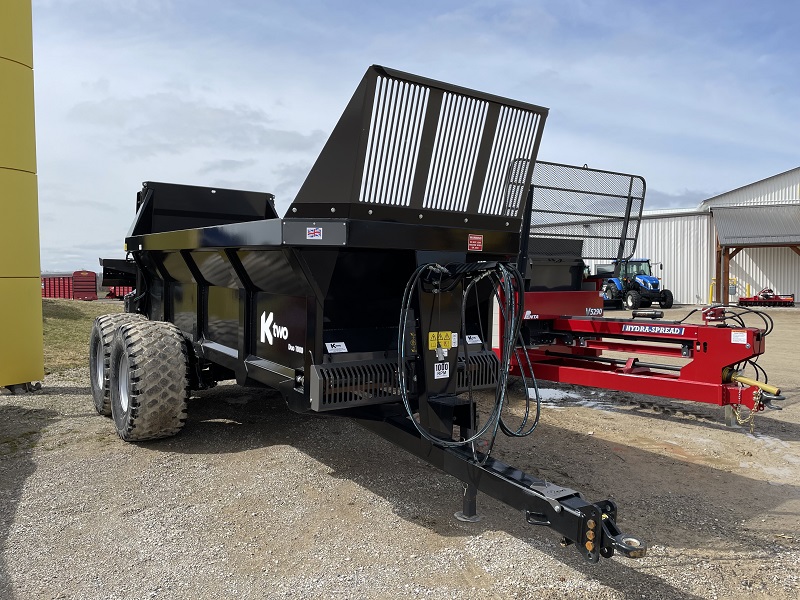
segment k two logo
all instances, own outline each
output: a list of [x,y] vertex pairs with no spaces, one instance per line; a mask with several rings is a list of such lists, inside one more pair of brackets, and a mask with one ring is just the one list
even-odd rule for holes
[[260,340],[262,344],[266,342],[272,345],[275,338],[286,340],[288,339],[288,328],[274,323],[274,315],[271,311],[268,316],[264,310],[261,317]]

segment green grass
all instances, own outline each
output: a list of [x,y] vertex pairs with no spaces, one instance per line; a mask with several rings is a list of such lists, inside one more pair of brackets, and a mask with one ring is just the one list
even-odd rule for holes
[[105,314],[122,312],[124,304],[120,301],[110,302],[95,302],[55,299],[42,299],[44,342],[44,366],[45,374],[86,365],[88,364],[88,344],[93,322],[96,317]]

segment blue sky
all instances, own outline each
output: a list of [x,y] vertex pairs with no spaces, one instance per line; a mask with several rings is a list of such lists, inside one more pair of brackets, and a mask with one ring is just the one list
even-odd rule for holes
[[551,108],[539,155],[540,159],[644,175],[648,185],[647,207],[693,206],[705,198],[800,166],[800,45],[795,40],[800,7],[796,2],[579,0],[438,1],[393,3],[301,0],[33,0],[41,254],[43,270],[99,269],[98,257],[123,257],[122,245],[133,216],[135,194],[144,180],[237,188],[276,193],[279,214],[288,206],[368,65],[379,64]]

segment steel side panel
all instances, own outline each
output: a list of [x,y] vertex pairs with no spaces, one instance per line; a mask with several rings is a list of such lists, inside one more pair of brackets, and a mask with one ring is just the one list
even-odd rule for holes
[[[33,68],[32,15],[32,4],[30,0],[3,0],[3,6],[0,12],[0,59],[4,58],[21,64],[29,68]],[[4,85],[0,88],[5,89]]]
[[207,304],[207,322],[204,327],[205,337],[209,340],[237,351],[240,333],[239,322],[240,309],[239,300],[239,290],[213,286],[209,286],[207,290],[208,297]]
[[[487,261],[496,256],[513,257],[515,261],[519,250],[520,236],[509,224],[509,230],[505,231],[466,227],[462,224],[458,227],[446,227],[422,223],[413,224],[374,222],[366,220],[351,220],[348,241],[349,246],[363,248],[427,250],[435,251],[466,252],[475,257],[485,256]],[[481,235],[481,250],[470,249],[470,236]]]
[[190,252],[191,259],[197,267],[204,281],[208,282],[212,286],[231,288],[243,288],[244,284],[239,279],[233,267],[224,252],[217,251]]
[[[727,397],[723,390],[726,384],[682,380],[674,376],[651,371],[639,373],[624,373],[596,368],[587,368],[537,362],[532,364],[535,376],[539,379],[551,381],[653,396],[721,405],[726,404],[723,399]],[[515,364],[514,371],[519,375],[519,366]]]
[[[704,381],[721,378],[722,369],[763,353],[765,349],[765,341],[760,330],[753,328],[736,328],[658,321],[654,322],[604,319],[557,319],[553,324],[554,331],[614,338],[621,338],[628,342],[657,342],[679,346],[686,345],[691,349],[690,361],[680,370],[683,380]],[[661,354],[667,356],[675,354],[666,348]],[[653,346],[650,354],[659,354],[658,347]],[[614,342],[607,342],[607,347],[612,350]]]
[[0,130],[0,167],[32,173],[36,172],[35,132],[34,121],[34,82],[33,71],[23,64],[9,60],[3,60],[0,56]]
[[43,378],[43,352],[41,284],[39,277],[27,278],[8,278],[0,277],[0,349],[0,386],[10,385],[35,381]]
[[[492,216],[499,224],[498,228],[505,226],[507,230],[487,229],[479,226],[471,227],[460,222],[457,226],[425,223],[406,224],[364,219],[275,219],[148,234],[126,238],[127,251],[151,250],[250,249],[274,250],[280,247],[285,248],[317,246],[322,247],[339,247],[348,246],[360,248],[447,251],[462,251],[489,259],[494,256],[516,257],[519,249],[520,235],[511,222]],[[470,236],[483,236],[480,250],[471,249]],[[321,239],[308,238],[309,230],[318,226],[323,230]]]
[[525,292],[525,309],[524,316],[526,320],[546,318],[547,315],[570,316],[598,316],[603,314],[603,299],[597,291],[557,291],[553,292]]
[[312,288],[304,275],[292,250],[281,248],[276,249],[265,249],[241,250],[237,252],[236,256],[252,285],[259,291],[292,296],[307,296],[313,293]]
[[256,328],[255,343],[255,353],[259,358],[295,369],[303,369],[305,364],[307,330],[309,319],[307,298],[264,293],[256,293],[254,323]]
[[[0,217],[3,227],[0,237],[0,255],[2,262],[0,269],[1,276],[17,278],[40,277],[39,229],[37,195],[37,178],[36,174],[4,168],[0,162],[0,188],[2,194],[0,204]],[[0,146],[5,142],[2,138],[4,134],[0,133]],[[0,123],[0,132],[4,131]]]
[[223,225],[194,229],[189,229],[133,236],[126,239],[126,247],[127,251],[150,250],[177,250],[241,248],[261,247],[274,249],[282,246],[282,225],[279,219],[256,221]]
[[290,246],[345,246],[347,242],[347,221],[302,220],[284,219],[283,224],[283,234],[284,242]]
[[73,295],[72,284],[72,277],[62,277],[58,276],[54,277],[50,277],[46,276],[41,278],[42,286],[42,297],[47,298],[53,298],[72,299]]

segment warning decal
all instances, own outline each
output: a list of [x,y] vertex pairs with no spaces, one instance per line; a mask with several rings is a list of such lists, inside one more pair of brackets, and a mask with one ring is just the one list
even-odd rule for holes
[[428,346],[429,350],[436,350],[437,346],[443,349],[449,349],[453,347],[453,340],[455,335],[456,344],[457,346],[457,333],[455,334],[449,331],[440,331],[438,332],[429,332],[428,337]]
[[747,330],[731,330],[731,344],[742,344],[747,345]]
[[483,251],[483,235],[477,234],[468,234],[468,251]]

